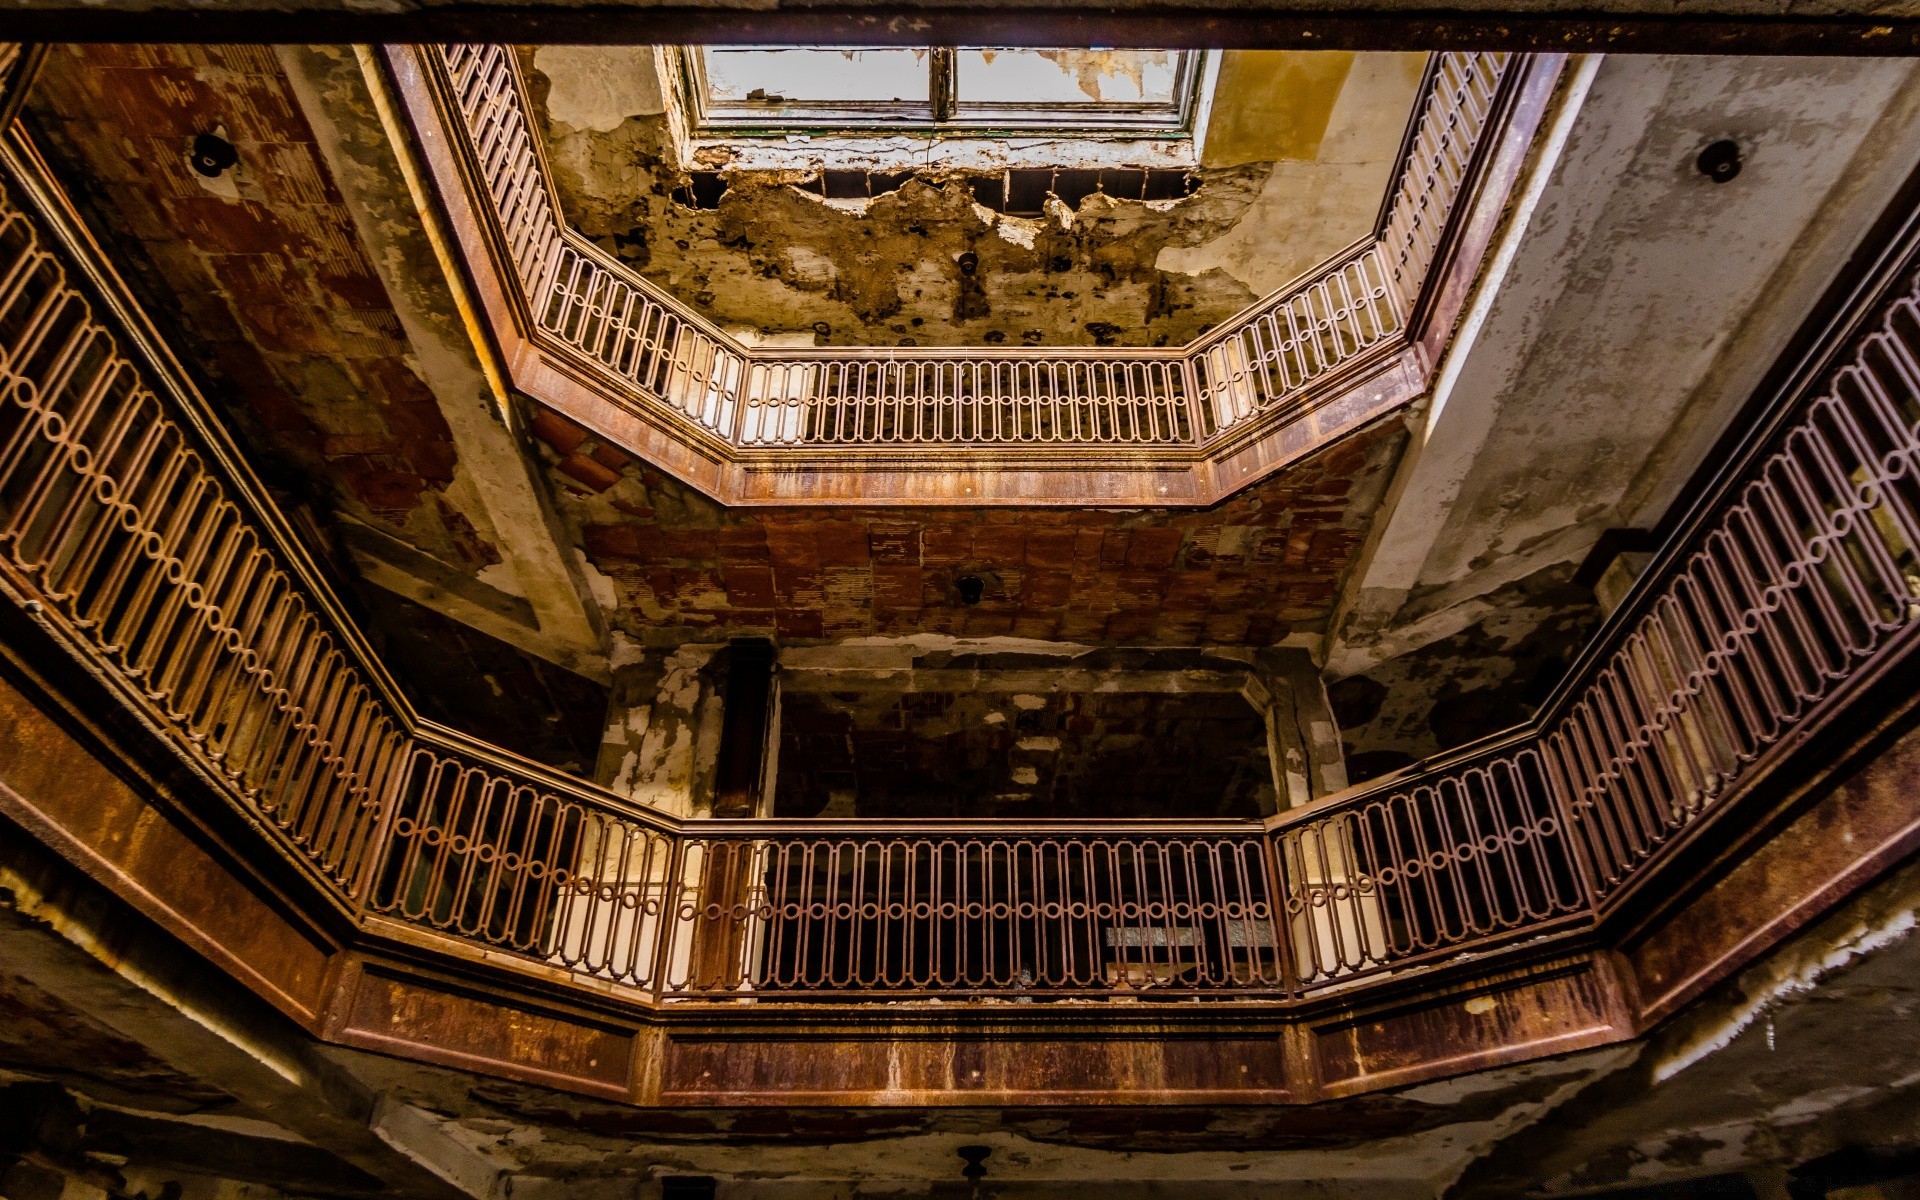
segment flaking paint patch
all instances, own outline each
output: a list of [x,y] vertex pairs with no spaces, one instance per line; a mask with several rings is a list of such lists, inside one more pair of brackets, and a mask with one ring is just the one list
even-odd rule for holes
[[[1382,99],[1334,107],[1325,143],[1350,159],[1363,142],[1368,161],[1295,159],[1297,173],[1277,183],[1264,162],[1200,168],[1198,193],[1183,199],[1142,201],[1097,192],[1072,208],[1052,198],[1045,220],[1001,217],[975,202],[964,171],[931,164],[903,186],[870,199],[829,200],[804,190],[812,170],[730,171],[717,209],[694,209],[673,198],[684,182],[666,117],[631,113],[641,102],[573,94],[588,83],[562,78],[573,50],[542,47],[527,58],[537,114],[546,124],[555,180],[571,221],[602,248],[724,325],[814,334],[827,345],[1177,345],[1189,340],[1259,297],[1245,279],[1280,282],[1337,252],[1368,232],[1411,108],[1410,86],[1398,111]],[[1247,265],[1250,257],[1220,241],[1248,219],[1255,221],[1260,272]],[[1214,244],[1229,270],[1204,261],[1166,265],[1164,254]],[[1378,127],[1359,137],[1340,117],[1348,109]],[[602,52],[639,61],[646,53],[616,48]],[[969,252],[978,266],[964,274],[954,263]],[[1313,183],[1321,174],[1349,181],[1337,187]]]
[[1418,72],[1409,68],[1424,60],[1424,55],[1367,55],[1341,76],[1342,85],[1310,158],[1275,152],[1275,160],[1261,165],[1265,172],[1259,195],[1241,219],[1215,237],[1202,242],[1166,245],[1154,262],[1162,270],[1196,277],[1218,272],[1259,295],[1277,289],[1324,258],[1318,232],[1338,227],[1343,214],[1377,206],[1386,189],[1401,135],[1382,114],[1408,112],[1417,88]]
[[1739,977],[1746,1000],[1713,1024],[1695,1033],[1654,1063],[1654,1081],[1664,1083],[1728,1045],[1783,1000],[1811,991],[1822,979],[1861,958],[1906,939],[1920,922],[1915,904],[1907,904],[1885,911],[1861,914],[1857,922],[1822,941],[1798,943]]
[[[1278,51],[1228,51],[1223,56],[1202,159],[1208,167],[1289,159],[1310,159],[1317,156],[1329,121],[1357,56],[1348,52]],[[1421,61],[1424,55],[1400,56]]]
[[[604,612],[614,612],[619,606],[618,592],[614,580],[596,567],[584,552],[576,549],[575,553],[581,566],[583,577],[594,600]],[[623,635],[616,632],[611,637],[626,645],[631,645]],[[614,661],[613,666],[626,665]]]
[[719,646],[691,645],[666,653],[640,654],[638,662],[623,667],[615,679],[614,710],[606,728],[597,774],[604,786],[635,801],[675,815],[690,816],[709,799],[707,793],[718,751],[719,703],[705,673]]
[[611,132],[632,117],[657,117],[667,110],[652,55],[636,54],[622,47],[543,45],[533,52],[536,67],[552,84],[548,97],[548,114],[556,121],[582,131]]

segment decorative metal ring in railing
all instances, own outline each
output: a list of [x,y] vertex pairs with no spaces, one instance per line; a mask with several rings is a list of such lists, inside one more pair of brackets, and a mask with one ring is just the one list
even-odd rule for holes
[[1920,595],[1920,235],[1911,227],[1828,352],[1775,407],[1536,721],[1498,742],[1267,821],[985,823],[677,821],[422,722],[398,695],[259,486],[16,131],[6,150],[0,217],[0,587],[372,936],[405,935],[499,971],[569,978],[643,1002],[710,999],[1303,999],[1524,941],[1533,950],[1579,936],[1704,832],[1763,771],[1765,760],[1822,726],[1916,641]]
[[516,387],[728,503],[1211,503],[1421,394],[1428,379],[1422,332],[1453,319],[1441,304],[1449,271],[1472,276],[1563,60],[1492,53],[1437,53],[1417,98],[1403,154],[1375,233],[1186,346],[1172,349],[750,349],[566,226],[512,47],[465,45],[396,52],[389,59],[417,124],[435,131],[421,142]]

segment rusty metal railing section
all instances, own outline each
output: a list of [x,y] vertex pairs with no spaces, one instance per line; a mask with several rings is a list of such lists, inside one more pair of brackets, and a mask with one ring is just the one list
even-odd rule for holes
[[[1122,452],[1172,471],[1224,457],[1256,437],[1363,386],[1374,408],[1407,401],[1423,386],[1422,368],[1384,384],[1378,377],[1410,344],[1409,320],[1496,119],[1498,96],[1520,58],[1502,53],[1437,54],[1415,108],[1407,146],[1377,232],[1187,346],[1173,349],[749,348],[567,227],[551,183],[514,51],[499,45],[458,45],[421,52],[425,72],[437,80],[435,114],[463,165],[460,177],[478,227],[468,252],[491,260],[527,345],[567,367],[521,381],[531,393],[553,388],[561,375],[613,406],[722,455],[754,454],[801,469],[830,470],[844,451],[891,452],[896,466],[934,447],[986,453],[976,468],[994,469],[993,455]],[[716,477],[693,480],[735,502],[753,502]],[[1161,489],[1142,491],[1147,502],[1193,502]],[[868,471],[867,499],[892,481]],[[927,492],[911,489],[893,499],[912,503]],[[678,470],[682,454],[660,464]]]
[[169,403],[151,387],[107,319],[11,195],[0,212],[0,550],[14,599],[57,628],[151,725],[169,737],[297,856],[334,886],[349,887],[378,853],[376,834],[382,798],[404,762],[406,731],[363,679],[303,587],[276,556],[272,538],[243,510]]
[[16,133],[0,208],[0,587],[365,928],[408,929],[497,969],[557,973],[651,1002],[710,999],[1296,999],[1510,944],[1579,936],[1704,830],[1785,746],[1821,725],[1910,642],[1920,618],[1920,295],[1911,248],[1825,366],[1792,391],[1714,485],[1534,725],[1451,758],[1265,821],[1042,823],[678,821],[422,722],[398,695],[265,495]]

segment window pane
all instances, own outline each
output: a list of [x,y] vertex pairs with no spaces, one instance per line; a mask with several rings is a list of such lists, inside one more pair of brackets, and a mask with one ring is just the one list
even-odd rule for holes
[[928,51],[921,49],[868,49],[780,48],[732,49],[704,49],[708,101],[728,108],[749,103],[844,103],[927,102],[929,97]]
[[1091,104],[1174,105],[1180,79],[1181,51],[1151,51],[962,49],[956,53],[957,99],[963,104],[1071,105]]

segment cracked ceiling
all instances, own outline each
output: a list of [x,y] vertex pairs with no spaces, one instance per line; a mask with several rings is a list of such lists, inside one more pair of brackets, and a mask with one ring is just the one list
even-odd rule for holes
[[1099,192],[1073,207],[1051,200],[1040,218],[1003,215],[976,203],[967,181],[993,171],[924,170],[870,200],[825,200],[806,186],[814,171],[729,171],[717,208],[703,211],[676,197],[690,169],[727,163],[679,163],[650,48],[542,47],[522,54],[563,204],[576,229],[717,323],[757,342],[812,345],[1179,345],[1369,234],[1406,128],[1426,55],[1232,51],[1225,56],[1193,194],[1181,200],[1138,201]]

